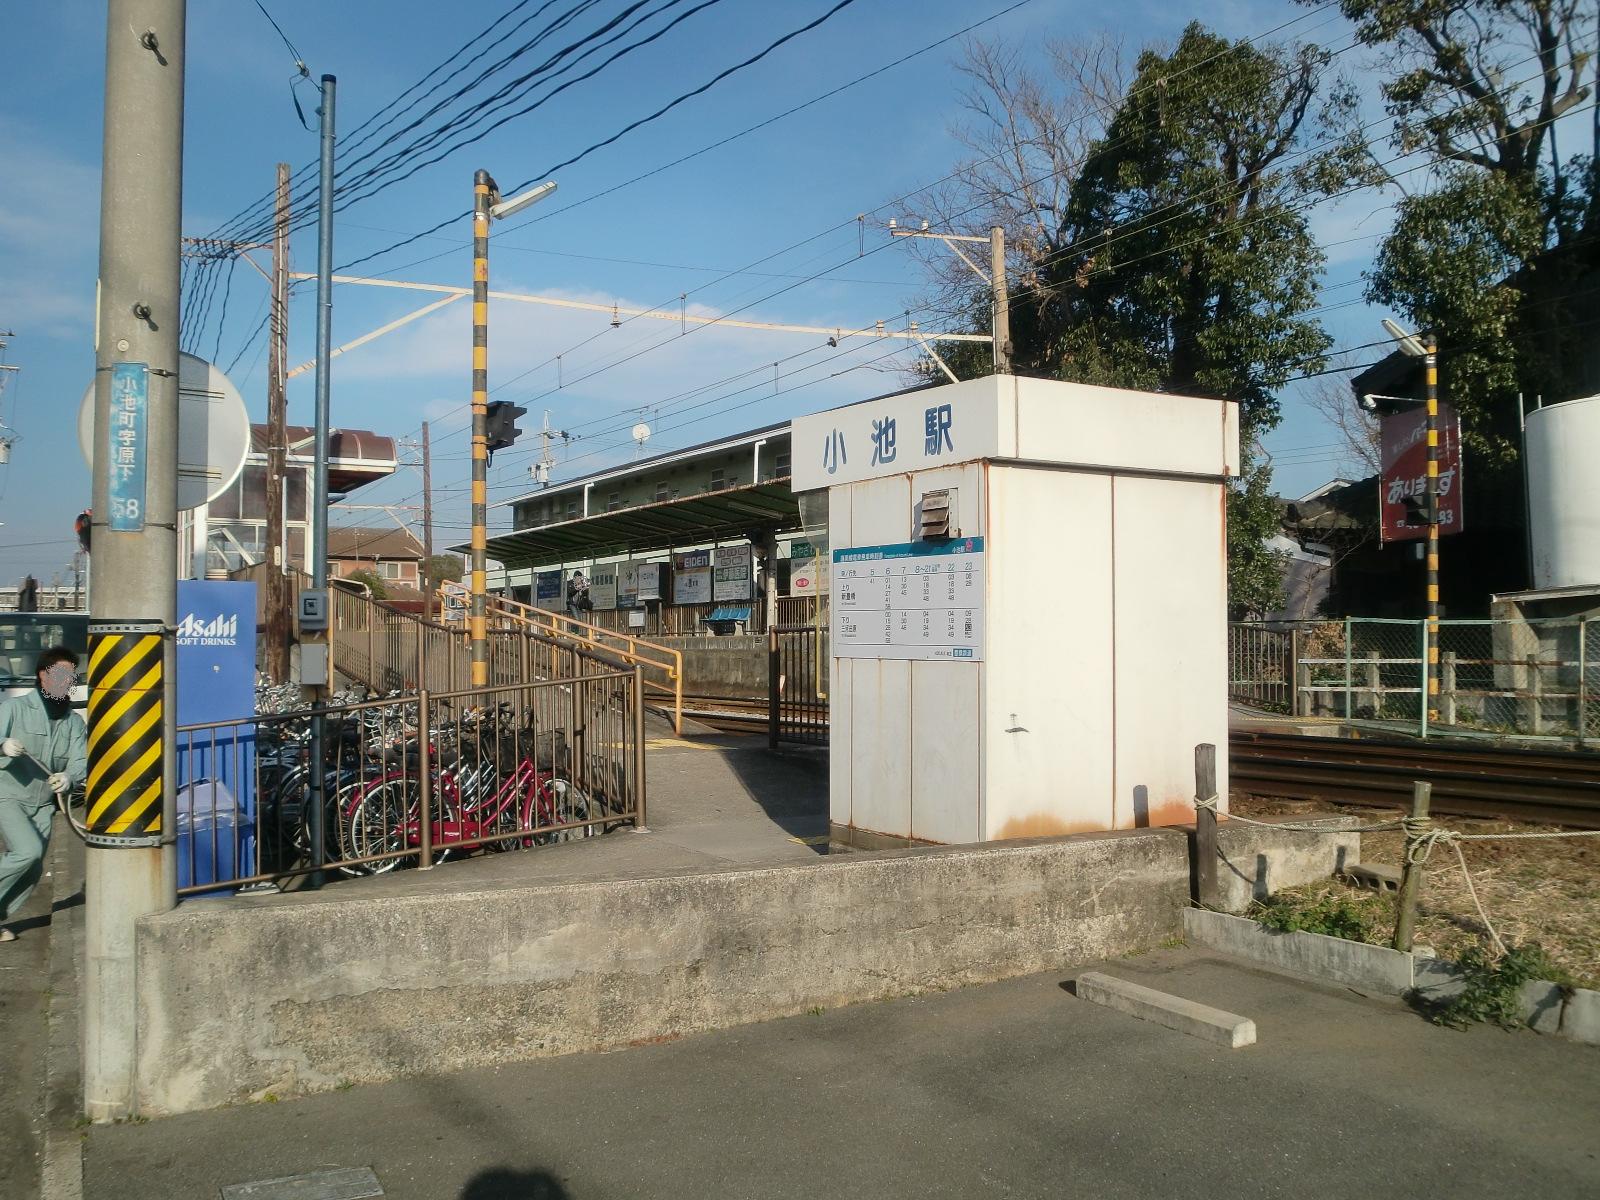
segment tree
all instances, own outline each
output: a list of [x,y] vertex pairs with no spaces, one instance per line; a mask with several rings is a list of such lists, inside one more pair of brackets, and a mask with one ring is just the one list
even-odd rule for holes
[[[1593,340],[1597,221],[1596,152],[1600,150],[1600,122],[1557,124],[1591,98],[1593,51],[1585,23],[1593,20],[1593,0],[1340,0],[1339,6],[1388,75],[1381,89],[1394,123],[1392,144],[1404,157],[1391,179],[1404,186],[1419,164],[1428,169],[1423,187],[1410,186],[1369,278],[1368,299],[1391,306],[1441,341],[1442,377],[1463,422],[1463,442],[1475,468],[1506,478],[1517,454],[1516,391],[1562,400],[1571,394],[1572,365]],[[1561,153],[1557,134],[1587,142],[1586,153]]]
[[464,572],[464,563],[458,555],[443,554],[433,556],[425,561],[423,574],[433,587],[444,582],[457,582],[462,579]]
[[343,578],[353,583],[360,584],[370,590],[371,596],[374,600],[384,600],[388,598],[388,590],[386,582],[375,570],[368,568],[362,568],[351,572]]
[[1350,90],[1328,77],[1329,55],[1317,48],[1231,43],[1193,23],[1170,54],[1142,53],[1134,83],[1074,184],[1056,252],[1038,266],[1040,285],[1024,303],[1035,312],[1021,327],[1036,340],[1023,350],[1025,362],[1059,377],[1116,386],[1224,397],[1239,402],[1244,473],[1229,495],[1229,606],[1238,614],[1274,607],[1281,592],[1279,565],[1264,543],[1279,528],[1268,468],[1255,443],[1281,420],[1276,392],[1298,373],[1320,369],[1331,341],[1308,311],[1314,306],[1324,257],[1309,232],[1305,209],[1362,174],[1355,142],[1333,134],[1355,103]]

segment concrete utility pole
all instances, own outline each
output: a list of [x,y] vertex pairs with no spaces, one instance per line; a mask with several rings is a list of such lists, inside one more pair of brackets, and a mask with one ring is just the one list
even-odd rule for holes
[[486,170],[477,170],[474,175],[473,238],[474,253],[472,311],[471,542],[469,631],[471,642],[471,685],[474,689],[488,686],[488,652],[486,632],[486,529],[488,237],[494,182]]
[[176,863],[168,838],[173,828],[173,658],[177,565],[177,423],[179,390],[180,236],[186,0],[108,0],[94,420],[93,552],[89,725],[92,739],[86,823],[93,836],[87,853],[82,1081],[86,1114],[101,1122],[133,1114],[135,1105],[135,922],[175,905]]
[[288,334],[287,319],[290,194],[290,168],[288,163],[277,164],[276,205],[272,257],[269,360],[268,365],[268,426],[266,488],[268,561],[269,565],[266,581],[266,674],[277,683],[287,682],[289,675],[292,596],[287,571],[284,489],[287,466],[287,416],[286,383]]
[[424,615],[427,620],[432,618],[432,595],[436,582],[432,576],[433,538],[433,516],[431,482],[431,448],[429,422],[423,421],[421,431],[421,458],[423,505],[422,521],[423,527],[424,560],[423,567]]
[[1007,374],[1012,372],[1008,287],[1006,276],[1005,236],[1003,226],[992,226],[990,235],[991,255],[991,274],[993,301],[993,359],[996,373]]

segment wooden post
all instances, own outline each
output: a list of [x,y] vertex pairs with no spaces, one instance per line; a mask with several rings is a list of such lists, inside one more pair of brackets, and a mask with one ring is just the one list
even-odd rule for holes
[[[1293,693],[1289,707],[1290,716],[1314,715],[1311,693],[1301,690],[1301,632],[1297,627],[1290,630],[1290,647],[1291,667],[1290,678],[1293,682]],[[1305,681],[1308,685],[1310,681],[1309,668],[1307,668]]]
[[1383,709],[1383,699],[1381,677],[1381,656],[1379,651],[1375,649],[1368,652],[1367,661],[1364,665],[1366,683],[1370,698],[1371,716],[1375,719],[1381,717]]
[[[1417,906],[1423,882],[1424,870],[1420,863],[1413,864],[1410,859],[1412,840],[1409,834],[1405,841],[1406,860],[1403,864],[1402,881],[1397,904],[1397,916],[1393,949],[1409,952],[1412,948]],[[1411,818],[1428,818],[1431,799],[1431,783],[1416,780],[1413,785]]]
[[1196,805],[1196,841],[1195,900],[1202,906],[1214,906],[1219,898],[1217,871],[1218,857],[1216,812],[1214,807],[1200,807],[1202,802],[1216,799],[1216,748],[1215,744],[1203,743],[1195,747]]
[[1530,696],[1527,708],[1528,722],[1528,732],[1537,735],[1543,733],[1543,677],[1540,658],[1536,655],[1530,655],[1527,660],[1527,667],[1529,675],[1529,690]]
[[277,184],[272,258],[267,409],[268,421],[265,482],[266,554],[267,573],[264,580],[265,641],[263,663],[265,673],[277,684],[289,681],[289,647],[293,625],[293,611],[285,526],[285,477],[287,469],[286,399],[290,194],[290,167],[286,162],[277,165]]

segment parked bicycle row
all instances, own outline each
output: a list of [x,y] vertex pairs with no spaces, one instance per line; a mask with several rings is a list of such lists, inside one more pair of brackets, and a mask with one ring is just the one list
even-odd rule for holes
[[180,887],[195,890],[241,883],[267,883],[309,871],[319,860],[336,877],[380,874],[404,866],[431,865],[473,852],[498,852],[593,836],[636,820],[643,791],[638,745],[636,681],[630,672],[433,698],[398,696],[322,709],[321,802],[314,777],[312,720],[302,711],[180,730],[178,826]]

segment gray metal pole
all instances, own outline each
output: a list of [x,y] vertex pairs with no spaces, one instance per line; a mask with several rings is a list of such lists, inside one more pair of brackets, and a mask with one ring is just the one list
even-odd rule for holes
[[[91,617],[98,622],[150,622],[170,629],[176,621],[177,533],[176,487],[180,296],[181,189],[186,0],[108,0],[95,390],[94,563],[90,587]],[[160,690],[159,820],[133,822],[164,844],[92,846],[87,852],[83,1025],[84,1110],[94,1120],[110,1120],[134,1113],[137,998],[135,922],[175,906],[176,862],[173,846],[173,643],[165,636],[157,649],[145,633],[140,641],[163,662]],[[123,363],[148,365],[148,372],[122,368],[145,379],[142,491],[111,457],[113,373]],[[96,804],[108,833],[119,823],[107,817],[141,803],[120,780],[92,789],[90,826]]]
[[[326,74],[321,77],[322,92],[320,110],[321,155],[319,185],[315,406],[315,453],[312,510],[314,552],[311,565],[313,589],[327,593],[328,469],[330,430],[330,382],[336,77]],[[312,721],[310,753],[310,795],[309,848],[313,867],[320,868],[326,860],[324,837],[326,825],[325,720],[319,716]],[[307,881],[312,888],[322,886],[321,870],[313,872]],[[325,687],[317,700],[325,703],[327,691]],[[331,642],[330,632],[320,635]],[[331,654],[328,667],[331,685]]]

